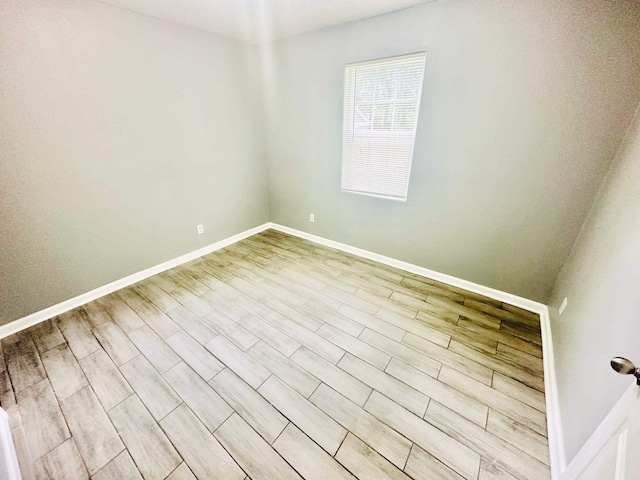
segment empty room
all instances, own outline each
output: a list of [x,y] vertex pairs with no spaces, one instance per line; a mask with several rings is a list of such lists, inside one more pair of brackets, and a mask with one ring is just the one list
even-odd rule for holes
[[412,480],[640,480],[640,230],[640,0],[1,0],[0,5],[0,480],[379,479]]

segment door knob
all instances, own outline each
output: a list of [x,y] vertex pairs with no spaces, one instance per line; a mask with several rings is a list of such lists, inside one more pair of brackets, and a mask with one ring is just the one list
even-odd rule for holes
[[640,387],[640,368],[635,367],[634,363],[627,359],[622,357],[614,357],[610,363],[612,368],[617,372],[621,374],[632,374],[636,377],[637,383]]

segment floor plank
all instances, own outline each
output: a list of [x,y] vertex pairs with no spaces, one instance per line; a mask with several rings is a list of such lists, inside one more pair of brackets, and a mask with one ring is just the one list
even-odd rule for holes
[[[420,322],[415,321],[415,319],[404,316],[382,307],[376,314],[376,316],[388,323],[392,324],[403,331],[403,336],[397,339],[387,335],[394,340],[401,342],[406,332],[410,332],[414,334],[438,345],[444,348],[448,347],[452,336],[447,334]],[[383,334],[385,333],[375,329],[370,329]]]
[[337,363],[344,354],[344,350],[335,344],[319,335],[315,332],[310,331],[291,320],[285,318],[285,321],[278,322],[277,328],[296,340],[302,345],[333,363]]
[[251,332],[274,349],[289,358],[300,346],[300,344],[275,328],[263,322],[258,318],[250,314],[242,318],[239,323],[246,329]]
[[30,331],[32,336],[32,339],[39,353],[42,354],[52,348],[65,343],[65,340],[54,320],[49,320],[34,326]]
[[[498,342],[504,347],[509,347],[523,353],[528,354],[537,359],[532,359],[532,362],[541,363],[541,346],[523,339],[506,331],[502,325],[500,330],[498,330],[480,325],[464,317],[461,316],[457,324],[463,330],[471,331],[478,334],[483,338],[487,340],[492,340]],[[472,339],[474,337],[466,337]]]
[[355,377],[360,379],[372,388],[388,397],[411,412],[421,417],[425,414],[430,398],[426,395],[380,370],[352,355],[347,353],[338,364],[338,367]]
[[288,423],[287,419],[258,393],[229,369],[225,369],[211,380],[210,384],[229,405],[271,445]]
[[501,320],[491,316],[460,304],[450,300],[448,300],[436,295],[430,294],[427,298],[427,303],[441,307],[447,310],[473,320],[478,324],[497,329],[500,328]]
[[[291,359],[287,358],[262,341],[259,341],[246,352],[258,362],[259,362],[274,374],[307,399],[319,385],[320,381],[310,373],[301,366],[300,366]],[[303,347],[293,355],[297,355]]]
[[195,371],[207,382],[223,369],[224,365],[204,347],[183,331],[180,331],[166,339],[167,344]]
[[522,347],[532,345],[531,343],[525,342],[514,347],[514,342],[503,343],[499,342],[497,346],[497,352],[498,356],[509,361],[517,358],[518,362],[534,372],[542,373],[544,368],[542,358],[542,354],[541,349]]
[[534,372],[519,364],[516,359],[509,360],[497,355],[488,355],[462,343],[458,342],[454,339],[449,347],[451,352],[459,355],[464,359],[475,364],[480,364],[491,370],[498,372],[515,379],[541,392],[544,392],[544,380],[541,372]]
[[161,338],[165,339],[181,330],[181,328],[168,316],[159,308],[154,303],[144,302],[137,307],[133,307],[136,312],[150,328],[152,328]]
[[220,441],[242,468],[250,477],[255,478],[291,480],[300,480],[301,478],[290,465],[285,462],[268,443],[266,443],[238,414],[233,414],[215,433],[216,438]]
[[380,369],[384,369],[391,359],[390,355],[366,343],[343,332],[328,324],[324,324],[318,331],[319,335],[333,343],[348,352]]
[[54,391],[59,401],[64,400],[88,385],[86,378],[76,359],[68,346],[64,343],[48,350],[43,353],[41,358]]
[[360,380],[334,365],[313,352],[303,347],[292,356],[292,360],[313,375],[358,405],[362,407],[373,390]]
[[335,421],[306,399],[275,377],[271,377],[259,388],[258,392],[278,409],[284,415],[295,424],[306,434],[330,454],[334,455],[347,432]]
[[308,480],[324,480],[328,478],[339,480],[354,480],[354,478],[344,467],[322,449],[299,429],[294,424],[290,423],[281,434],[273,445],[274,449],[304,478]]
[[173,389],[198,417],[211,432],[215,431],[233,412],[233,409],[214,391],[212,387],[208,384],[184,362],[182,362],[163,374],[165,378]]
[[336,455],[336,459],[360,479],[375,480],[409,480],[409,477],[387,460],[352,434],[349,433]]
[[166,480],[197,480],[187,465],[184,462],[178,466],[167,478]]
[[140,354],[139,350],[135,346],[117,324],[113,323],[104,323],[93,330],[96,337],[104,349],[116,365],[120,366],[134,358]]
[[129,333],[139,328],[144,325],[144,321],[116,294],[111,294],[96,300],[109,315],[120,327],[125,333]]
[[546,417],[543,413],[531,407],[480,382],[476,381],[457,371],[445,366],[441,371],[438,379],[444,383],[472,397],[501,412],[546,437]]
[[[361,325],[388,337],[396,341],[400,342],[404,336],[406,332],[404,329],[387,322],[383,319],[362,312],[356,308],[346,305],[341,306],[337,311],[344,316],[353,320]],[[407,322],[414,325],[416,322]],[[362,333],[362,328],[358,334]]]
[[21,391],[47,378],[46,372],[34,343],[31,338],[29,332],[21,332],[13,336],[3,340],[2,344],[8,370],[10,374],[13,388],[16,393]]
[[[487,385],[491,385],[493,372],[492,369],[486,366],[447,348],[443,348],[408,332],[403,339],[402,344],[424,354],[425,356],[464,373],[464,374],[481,382]],[[401,360],[415,366],[413,361],[400,358]],[[440,368],[435,376],[439,375]],[[424,372],[429,374],[429,371]]]
[[102,404],[105,410],[109,410],[132,394],[133,391],[125,379],[122,374],[109,357],[104,350],[99,350],[78,360],[95,393]]
[[0,341],[0,405],[7,411],[24,479],[64,478],[193,480],[197,478],[328,478],[393,479],[502,480],[550,478],[539,316],[452,286],[269,229],[255,236],[180,265]]
[[166,313],[179,306],[181,304],[177,301],[166,292],[149,280],[145,280],[136,284],[135,289],[145,296],[159,308]]
[[311,331],[315,332],[323,323],[322,321],[314,317],[310,317],[300,312],[293,306],[289,305],[278,299],[271,299],[266,305],[276,311],[287,317],[295,322]]
[[483,458],[481,465],[479,480],[517,480],[515,477],[499,467],[495,464]]
[[479,401],[441,382],[403,362],[394,358],[385,371],[396,378],[429,396],[438,402],[445,403],[461,415],[479,425],[485,428],[488,412],[488,407]]
[[31,450],[28,444],[24,430],[22,426],[12,429],[12,435],[22,479],[23,480],[36,480],[36,473],[34,461],[38,463],[38,459],[33,459],[31,455]]
[[180,357],[167,345],[163,339],[159,336],[148,326],[144,325],[138,329],[129,333],[129,337],[136,346],[153,366],[162,374],[180,362]]
[[90,354],[101,349],[101,346],[91,331],[89,326],[82,317],[77,310],[74,310],[63,314],[58,317],[58,326],[60,330],[77,359],[81,359]]
[[105,465],[123,450],[124,446],[113,425],[90,387],[86,387],[62,402],[61,407],[78,449],[91,476]]
[[185,307],[180,306],[167,313],[181,328],[202,345],[203,345],[215,338],[219,333],[207,323]]
[[254,388],[258,388],[270,375],[270,372],[258,362],[254,360],[251,356],[240,350],[223,336],[219,336],[207,344],[206,348],[237,375]]
[[490,410],[486,430],[507,441],[521,450],[547,465],[549,465],[549,452],[546,438],[521,424],[504,415],[494,410]]
[[442,462],[468,480],[477,479],[480,463],[480,455],[476,454],[468,447],[406,410],[378,392],[374,392],[365,406],[365,410],[384,422],[424,449],[432,453]]
[[[359,338],[363,341],[375,347],[400,360],[411,365],[429,375],[435,378],[439,374],[442,364],[437,360],[421,353],[401,343],[396,342],[386,337],[366,328]],[[488,369],[487,374],[488,382],[491,373]],[[406,334],[405,339],[411,334]]]
[[427,411],[426,420],[447,434],[465,444],[480,454],[486,459],[496,463],[505,470],[512,473],[515,477],[530,480],[545,478],[549,478],[549,467],[519,450],[504,440],[468,421],[454,412],[432,400]]
[[404,471],[409,475],[416,480],[461,480],[464,478],[438,460],[432,455],[418,446],[414,444],[410,454]]
[[[238,323],[220,312],[216,311],[208,314],[205,318],[214,328],[241,349],[245,351],[256,343],[258,339],[255,335]],[[243,320],[241,318],[237,320]]]
[[399,468],[403,469],[409,454],[411,443],[388,426],[329,387],[322,384],[311,397],[310,400],[323,411],[334,419],[345,428],[360,438],[365,440],[369,445]]
[[146,479],[164,479],[178,466],[181,460],[176,451],[153,418],[136,395],[132,395],[111,410],[109,414],[120,436],[126,445],[127,449],[142,475]]
[[79,480],[88,479],[89,475],[80,455],[73,439],[69,439],[41,458],[36,469],[41,471],[38,476],[42,478],[61,479],[75,479]]
[[181,400],[174,391],[162,377],[143,356],[139,356],[122,366],[121,370],[124,376],[135,392],[155,419],[159,420],[163,418],[180,404]]
[[408,308],[388,299],[380,297],[364,289],[358,289],[354,295],[376,305],[381,309],[385,309],[406,317],[410,319],[416,318],[417,310]]
[[[439,318],[433,315],[422,312],[419,312],[416,318],[417,321],[430,328],[436,329],[447,334],[452,338],[460,342],[465,343],[485,352],[495,354],[497,350],[497,339],[490,335],[483,332],[475,332],[459,325],[460,320],[455,324],[451,323],[444,319]],[[484,330],[492,330],[488,328]],[[499,330],[492,329],[497,332]]]
[[527,386],[514,379],[494,371],[492,386],[494,389],[504,393],[542,412],[546,411],[545,397],[544,393]]
[[138,309],[144,305],[149,305],[151,303],[148,298],[136,291],[134,286],[126,287],[115,292],[114,293],[135,311],[139,314]]
[[363,330],[363,325],[349,318],[349,317],[338,314],[334,311],[316,303],[315,301],[309,300],[302,305],[297,307],[300,312],[307,317],[314,318],[321,322],[332,326],[356,338]]
[[20,411],[22,425],[32,461],[38,459],[61,444],[70,437],[70,433],[48,379],[45,379],[16,393],[16,397]]
[[96,473],[92,478],[92,480],[111,480],[115,479],[122,480],[142,480],[142,477],[128,452],[126,450],[122,452]]
[[230,455],[190,410],[187,406],[183,404],[166,417],[160,423],[167,434],[191,470],[200,479],[216,478],[223,478],[227,480],[244,479],[245,475]]

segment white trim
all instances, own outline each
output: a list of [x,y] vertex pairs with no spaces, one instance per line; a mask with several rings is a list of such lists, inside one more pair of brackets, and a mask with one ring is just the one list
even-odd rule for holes
[[553,346],[549,311],[547,306],[544,306],[544,311],[538,312],[540,316],[542,343],[546,409],[548,442],[550,455],[551,477],[554,480],[559,480],[566,468],[566,462],[563,431],[560,414],[557,385]]
[[547,421],[552,479],[559,479],[566,466],[566,462],[562,428],[560,417],[550,322],[548,307],[541,303],[455,277],[402,261],[312,234],[274,223],[270,223],[270,228],[320,244],[346,252],[429,278],[516,306],[540,315],[543,350],[544,378]]
[[624,457],[626,453],[626,425],[629,416],[629,412],[636,408],[640,397],[640,390],[634,380],[583,446],[563,473],[561,480],[573,480],[579,478],[582,473],[586,470],[599,453],[608,443],[614,437],[618,436],[618,441],[617,462],[624,462]]
[[125,277],[80,295],[21,318],[0,326],[0,339],[4,338],[32,326],[90,302],[101,297],[177,266],[195,259],[212,252],[225,247],[270,228],[270,222],[265,224],[255,227],[183,255]]
[[618,436],[616,461],[615,480],[624,480],[626,477],[625,473],[626,469],[626,462],[628,442],[628,425],[625,425],[621,432]]

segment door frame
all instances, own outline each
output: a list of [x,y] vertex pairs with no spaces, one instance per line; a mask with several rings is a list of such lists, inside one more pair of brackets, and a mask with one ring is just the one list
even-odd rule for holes
[[616,465],[615,480],[624,480],[627,449],[627,425],[630,408],[637,408],[638,397],[640,393],[640,388],[633,382],[606,416],[561,475],[559,480],[575,480],[586,470],[606,445],[612,440],[617,439]]

